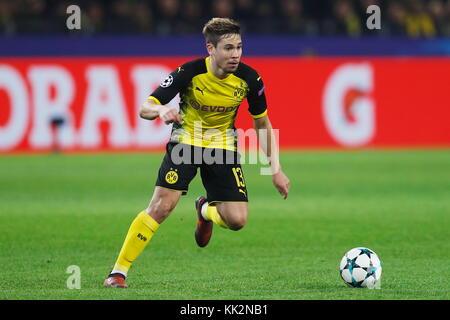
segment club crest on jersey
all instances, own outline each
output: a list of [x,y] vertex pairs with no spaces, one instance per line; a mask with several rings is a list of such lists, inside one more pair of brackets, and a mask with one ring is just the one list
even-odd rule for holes
[[176,171],[172,170],[166,174],[165,179],[167,183],[172,184],[176,183],[178,180],[178,175]]
[[233,96],[235,99],[242,100],[246,96],[248,92],[248,88],[245,86],[243,82],[242,83],[241,81],[240,86],[235,86],[233,94]]
[[166,88],[170,86],[173,82],[173,78],[172,75],[170,75],[162,81],[160,85],[162,88]]
[[233,96],[236,98],[243,99],[245,96],[247,92],[248,91],[244,88],[238,87],[236,87],[234,91]]

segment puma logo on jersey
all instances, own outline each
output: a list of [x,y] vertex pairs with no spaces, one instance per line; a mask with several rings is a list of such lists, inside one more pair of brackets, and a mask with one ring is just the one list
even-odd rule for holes
[[207,88],[205,87],[202,89],[201,89],[198,87],[196,87],[195,90],[199,91],[203,94],[201,95],[204,95],[204,90]]

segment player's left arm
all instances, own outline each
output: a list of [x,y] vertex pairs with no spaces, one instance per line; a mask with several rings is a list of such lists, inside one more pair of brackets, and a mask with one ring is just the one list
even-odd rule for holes
[[286,199],[288,195],[290,186],[290,182],[288,178],[282,170],[279,158],[279,148],[267,111],[267,104],[264,84],[260,76],[255,70],[248,68],[247,81],[249,88],[247,99],[249,107],[249,111],[254,121],[254,127],[257,133],[258,140],[262,150],[266,155],[270,162],[272,173],[272,182],[281,195]]
[[271,123],[267,113],[261,117],[254,118],[254,127],[256,131],[259,143],[263,151],[266,155],[269,160],[271,166],[272,174],[272,181],[274,185],[282,196],[286,199],[288,195],[290,186],[290,182],[288,178],[282,170],[279,158],[279,148]]

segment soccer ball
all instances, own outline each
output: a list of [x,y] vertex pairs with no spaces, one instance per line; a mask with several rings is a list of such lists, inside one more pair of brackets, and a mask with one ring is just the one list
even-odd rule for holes
[[358,247],[350,250],[345,254],[340,263],[340,275],[343,281],[350,287],[361,288],[365,287],[370,288],[379,288],[381,279],[382,267],[381,262],[376,253],[370,249],[362,247]]

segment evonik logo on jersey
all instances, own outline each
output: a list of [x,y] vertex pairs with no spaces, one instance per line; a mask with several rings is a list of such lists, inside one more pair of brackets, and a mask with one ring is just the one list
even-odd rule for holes
[[200,103],[193,99],[191,99],[190,102],[191,105],[194,109],[207,112],[222,112],[220,113],[227,112],[231,112],[236,111],[239,106],[240,105],[226,107],[224,106],[213,106],[201,105]]

